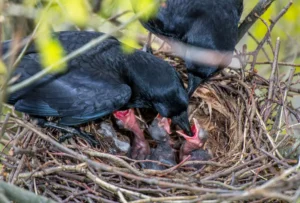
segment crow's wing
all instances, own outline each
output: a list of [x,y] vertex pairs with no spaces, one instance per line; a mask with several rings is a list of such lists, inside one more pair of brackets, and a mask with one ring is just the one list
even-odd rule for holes
[[[68,69],[65,73],[59,74],[50,74],[28,87],[10,95],[8,102],[15,105],[17,110],[33,115],[42,116],[54,116],[61,117],[61,123],[67,125],[75,125],[93,120],[117,110],[127,104],[131,96],[131,88],[127,85],[123,83],[122,75],[120,76],[116,70],[116,61],[119,48],[119,42],[113,39],[109,39],[94,48],[68,62]],[[41,67],[38,52],[33,50],[24,56],[14,74],[18,78],[17,83],[23,81],[41,70]],[[65,49],[69,52],[77,48],[78,44],[83,44],[100,35],[97,33],[82,33],[82,39],[75,40],[79,35],[66,32],[58,35]]]
[[61,117],[61,124],[68,125],[75,125],[87,122],[101,117],[121,108],[122,107],[127,104],[131,96],[131,88],[114,77],[112,77],[108,74],[100,74],[97,78],[93,77],[88,74],[82,74],[67,74],[63,77],[52,79],[41,84],[22,94],[15,102],[15,108],[19,111],[38,116],[54,116]]

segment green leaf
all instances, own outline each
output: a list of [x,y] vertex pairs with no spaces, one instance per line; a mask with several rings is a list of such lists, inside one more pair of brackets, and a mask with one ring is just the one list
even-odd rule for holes
[[32,7],[36,5],[38,1],[36,0],[25,0],[24,3],[24,5]]
[[89,3],[84,0],[62,0],[61,3],[62,3],[64,7],[66,12],[65,14],[67,18],[75,24],[79,26],[84,26],[88,22],[89,16]]
[[150,18],[156,14],[159,6],[157,1],[155,0],[131,0],[133,9],[134,9],[136,13],[140,12],[144,12],[143,13],[141,17],[142,20],[146,20]]
[[[44,67],[47,67],[56,63],[62,59],[64,55],[64,51],[60,44],[57,40],[49,38],[49,39],[45,41],[41,44],[40,45],[41,61]],[[53,73],[65,71],[66,67],[66,64],[64,63],[62,64],[56,65],[52,68],[51,72],[55,72]]]
[[136,39],[127,35],[122,38],[123,45],[122,43],[122,48],[125,53],[131,53],[135,50],[133,49],[139,46]]
[[[50,24],[49,19],[51,18],[47,18],[48,13],[44,13],[41,15],[45,15],[47,16],[42,19],[44,19],[40,24],[35,42],[40,53],[40,57],[41,63],[43,67],[47,67],[57,63],[59,61],[63,58],[65,54],[64,51],[63,47],[61,46],[59,41],[53,38],[52,37]],[[52,67],[51,72],[55,73],[64,71],[66,69],[66,65],[67,64],[63,63],[62,64],[56,65]]]
[[0,75],[5,75],[7,73],[7,69],[5,65],[1,59],[0,62]]

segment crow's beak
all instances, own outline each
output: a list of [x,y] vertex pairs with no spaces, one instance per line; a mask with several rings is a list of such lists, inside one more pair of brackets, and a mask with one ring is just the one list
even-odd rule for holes
[[193,136],[190,125],[188,118],[188,114],[187,111],[182,112],[180,115],[177,116],[174,116],[172,119],[172,123],[174,123],[174,124],[179,126],[187,135],[192,136]]

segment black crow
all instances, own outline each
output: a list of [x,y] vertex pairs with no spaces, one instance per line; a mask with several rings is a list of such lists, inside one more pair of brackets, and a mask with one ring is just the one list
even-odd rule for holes
[[[49,74],[33,84],[10,95],[8,99],[8,103],[14,105],[16,110],[26,113],[33,116],[46,117],[48,116],[60,118],[59,124],[65,126],[74,126],[92,121],[119,110],[125,110],[131,108],[153,108],[161,115],[172,119],[173,123],[176,124],[188,134],[191,135],[191,131],[188,119],[187,106],[188,108],[188,96],[184,88],[179,76],[173,67],[166,62],[150,54],[137,50],[130,54],[123,53],[120,42],[116,39],[111,37],[94,47],[71,60],[67,64],[67,71],[59,74]],[[17,79],[16,83],[23,81],[27,79],[41,70],[40,57],[38,50],[32,44],[20,62],[14,74]],[[81,47],[93,39],[102,35],[102,33],[81,31],[66,31],[55,34],[65,50],[67,54]],[[3,52],[1,53],[6,53],[11,45],[11,41],[2,42]]]
[[[243,0],[167,0],[162,2],[156,15],[145,22],[146,21],[141,20],[143,26],[151,32],[169,41],[178,41],[191,46],[213,50],[222,51],[233,51],[237,41],[238,31],[238,25],[243,9]],[[189,54],[187,51],[185,60],[187,68],[189,81],[188,82],[188,93],[190,97],[198,86],[219,70],[219,67],[196,63],[187,58]],[[134,2],[132,2],[134,7],[135,7]]]

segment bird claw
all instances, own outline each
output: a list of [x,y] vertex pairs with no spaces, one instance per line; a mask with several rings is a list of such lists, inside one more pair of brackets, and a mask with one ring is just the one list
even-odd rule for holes
[[86,140],[90,145],[94,147],[98,145],[99,145],[99,143],[95,138],[94,136],[88,133],[84,132],[79,129],[77,129],[73,127],[66,126],[62,126],[56,123],[50,122],[44,122],[43,125],[43,127],[48,127],[57,129],[57,130],[66,132],[66,134],[65,134],[59,138],[59,142],[61,143],[68,139],[69,139],[75,136],[78,136]]
[[60,136],[58,141],[61,143],[75,136],[81,137],[82,138],[87,141],[90,145],[94,147],[98,145],[99,145],[99,143],[94,137],[94,136],[88,133],[76,130],[75,130],[71,133],[67,133],[64,135]]
[[72,138],[72,137],[75,135],[71,133],[67,133],[59,137],[58,142],[61,143],[62,143],[68,139]]
[[78,135],[80,137],[86,140],[90,145],[94,147],[100,144],[95,138],[96,137],[88,133],[81,131],[80,131]]

